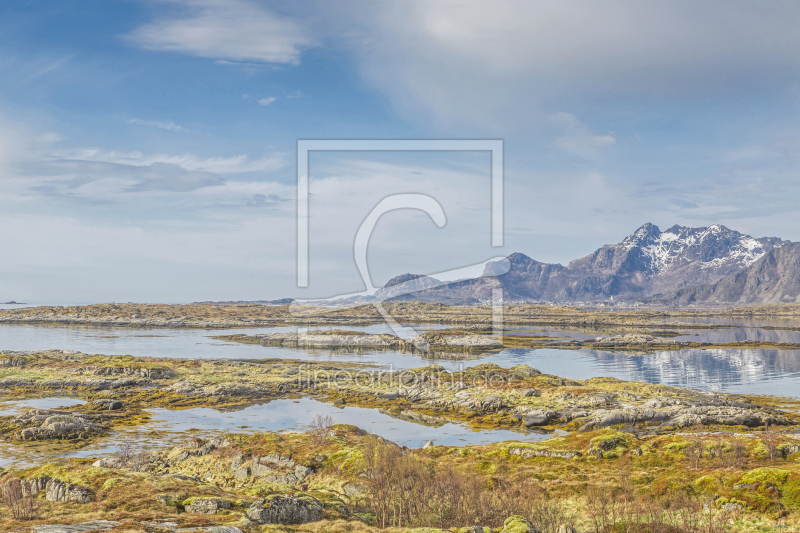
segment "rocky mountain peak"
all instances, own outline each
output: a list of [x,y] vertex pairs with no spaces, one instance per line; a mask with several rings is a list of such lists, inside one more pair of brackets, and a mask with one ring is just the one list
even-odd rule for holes
[[632,234],[624,239],[619,245],[629,248],[645,243],[649,243],[657,239],[662,235],[659,227],[649,222],[643,225]]
[[780,246],[783,241],[777,238],[754,238],[718,224],[697,228],[675,225],[662,233],[656,225],[648,223],[641,227],[632,235],[623,240],[619,246],[627,250],[639,249],[647,275],[656,276],[664,274],[673,268],[693,263],[700,269],[717,268],[721,267],[742,268],[749,266],[774,247]]

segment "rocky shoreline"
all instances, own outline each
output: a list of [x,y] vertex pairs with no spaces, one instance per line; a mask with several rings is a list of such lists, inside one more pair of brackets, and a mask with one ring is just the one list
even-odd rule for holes
[[213,338],[228,341],[266,345],[306,348],[367,348],[406,351],[438,352],[449,351],[472,351],[499,350],[503,348],[503,344],[495,338],[487,335],[479,335],[459,330],[453,334],[443,334],[439,332],[422,333],[412,338],[405,339],[389,334],[367,334],[355,331],[337,330],[326,331],[321,330],[301,333],[272,333],[245,335],[218,336]]
[[[511,441],[482,446],[441,446],[430,443],[421,449],[405,448],[353,426],[331,423],[302,432],[227,434],[208,439],[188,438],[176,446],[157,452],[122,448],[110,456],[66,461],[16,470],[0,469],[0,487],[18,490],[20,497],[36,504],[26,522],[7,515],[0,516],[0,527],[7,531],[68,532],[107,531],[241,533],[261,531],[440,533],[533,533],[556,519],[554,532],[589,532],[604,504],[586,489],[587,481],[622,498],[643,497],[665,504],[662,513],[674,511],[698,513],[698,525],[711,527],[716,523],[731,531],[742,531],[735,521],[745,514],[751,524],[770,523],[777,509],[785,522],[797,523],[796,511],[789,511],[800,499],[795,486],[800,478],[800,435],[704,433],[698,432],[675,435],[637,435],[612,429],[571,434],[536,443]],[[425,506],[413,508],[394,528],[384,529],[382,501],[398,504],[408,497],[393,486],[404,475],[409,483],[414,477],[430,503],[472,487],[459,498],[474,504],[459,512],[458,499],[447,510]],[[662,492],[664,486],[691,494],[678,500]],[[629,520],[623,508],[603,520]],[[530,505],[531,497],[547,503],[545,509]],[[393,465],[399,460],[405,463],[403,475]],[[724,465],[722,475],[709,475]],[[502,473],[504,485],[493,482]]]
[[347,348],[356,350],[363,349],[391,350],[411,353],[418,352],[444,357],[453,357],[456,352],[477,352],[515,348],[540,348],[613,350],[635,355],[645,355],[658,351],[696,349],[746,349],[765,348],[795,350],[800,349],[800,343],[780,343],[764,341],[740,341],[724,343],[717,343],[673,340],[646,334],[621,334],[591,338],[558,338],[530,335],[503,334],[493,337],[490,326],[476,325],[464,328],[454,328],[421,334],[409,339],[404,339],[388,334],[368,334],[340,329],[328,331],[320,330],[303,333],[274,333],[239,335],[221,335],[213,338],[224,341],[308,349],[320,348],[331,349]]
[[[437,365],[393,372],[368,364],[286,360],[177,360],[91,354],[62,350],[0,352],[0,400],[67,395],[86,403],[0,417],[2,446],[79,446],[102,441],[115,429],[149,423],[148,409],[205,407],[225,412],[272,400],[308,398],[338,406],[370,407],[395,418],[435,426],[456,422],[478,429],[503,428],[520,432],[520,440],[477,446],[441,446],[432,441],[420,449],[409,449],[333,420],[310,420],[308,432],[222,434],[207,439],[174,435],[159,437],[170,441],[151,444],[160,451],[121,446],[114,455],[71,459],[19,469],[0,469],[0,487],[17,488],[37,515],[25,521],[0,513],[1,530],[39,533],[104,531],[241,533],[266,532],[389,531],[423,533],[513,533],[542,531],[544,511],[530,506],[532,501],[548,502],[548,513],[557,513],[561,533],[592,532],[599,489],[631,500],[663,501],[663,512],[694,512],[712,528],[711,519],[723,521],[736,531],[736,517],[746,513],[756,523],[777,516],[799,522],[791,508],[800,502],[800,399],[715,393],[606,378],[579,380],[544,374],[524,364],[505,369],[488,362],[452,372]],[[432,502],[463,493],[463,504],[454,502],[444,523],[442,511],[419,508],[388,530],[381,497],[396,502]],[[334,330],[310,336],[313,342],[394,342],[395,338],[358,333],[351,336]],[[474,328],[424,334],[431,345],[463,335],[492,339]],[[254,336],[250,342],[301,343],[301,335]],[[553,436],[536,442],[525,441],[525,432],[536,430]],[[415,496],[389,488],[397,486],[429,487]],[[392,480],[400,471],[416,481]]]
[[0,436],[10,443],[52,439],[84,441],[102,437],[111,428],[148,422],[147,408],[160,407],[170,409],[205,407],[229,410],[274,400],[306,397],[340,406],[354,406],[378,409],[396,418],[435,425],[450,422],[464,423],[475,428],[492,428],[585,431],[608,427],[626,427],[639,434],[665,434],[697,426],[718,430],[749,431],[773,425],[789,429],[800,426],[800,402],[791,399],[715,393],[606,378],[575,380],[544,374],[523,364],[507,369],[488,362],[450,373],[438,364],[404,371],[387,371],[363,364],[338,364],[284,360],[157,360],[127,356],[106,356],[56,350],[41,352],[0,352],[0,398],[65,394],[85,400],[86,404],[51,410],[34,410],[19,415],[0,417]]
[[[0,310],[0,324],[44,324],[118,326],[150,328],[190,328],[213,329],[293,326],[358,326],[384,323],[383,318],[372,304],[338,308],[303,306],[243,304],[99,304],[84,306],[50,306]],[[690,320],[713,318],[733,319],[776,318],[797,318],[800,314],[800,306],[795,305],[703,310],[679,309],[656,309],[606,310],[568,306],[528,305],[506,305],[503,311],[503,323],[508,326],[519,325],[640,328],[645,333],[652,328],[714,329],[736,327],[728,324],[704,324]],[[461,327],[492,322],[492,308],[485,306],[466,307],[416,302],[387,302],[382,303],[385,309],[399,323],[445,324]],[[765,329],[797,330],[798,326],[765,326]]]

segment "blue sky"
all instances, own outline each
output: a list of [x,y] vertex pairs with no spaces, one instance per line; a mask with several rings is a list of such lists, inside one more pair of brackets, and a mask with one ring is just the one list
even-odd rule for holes
[[[435,273],[519,250],[541,261],[565,262],[622,239],[648,220],[660,226],[723,224],[748,234],[800,240],[798,164],[800,160],[800,4],[789,2],[533,2],[529,1],[279,2],[232,0],[33,1],[0,4],[0,248],[2,252],[0,299],[45,302],[108,301],[184,301],[328,296],[363,289],[353,259],[352,242],[361,220],[387,194],[415,192],[434,196],[448,215],[441,230],[420,212],[406,211],[385,215],[370,242],[370,271],[376,286],[403,272]],[[319,153],[311,156],[311,287],[299,290],[295,283],[295,152],[297,139],[503,139],[505,148],[505,247],[492,249],[489,238],[489,159],[487,153]]]

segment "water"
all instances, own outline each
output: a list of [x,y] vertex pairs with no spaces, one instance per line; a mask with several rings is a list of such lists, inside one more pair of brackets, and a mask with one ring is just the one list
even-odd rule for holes
[[[493,430],[476,431],[464,425],[448,423],[435,428],[394,418],[376,410],[354,407],[340,408],[306,398],[298,400],[278,400],[265,404],[249,406],[240,410],[222,412],[207,408],[197,408],[173,411],[158,408],[148,410],[152,421],[145,425],[117,430],[107,437],[79,449],[74,449],[69,445],[30,443],[14,446],[0,445],[0,466],[22,467],[72,457],[97,457],[112,454],[121,443],[126,442],[138,449],[154,450],[176,445],[175,440],[158,438],[176,433],[188,433],[194,436],[207,437],[217,434],[234,432],[241,433],[288,430],[304,431],[317,415],[331,416],[335,423],[351,424],[400,444],[414,448],[421,447],[428,439],[442,445],[485,444],[510,440],[530,442],[549,438],[551,433],[529,431]],[[63,398],[44,398],[38,405],[49,408],[74,404]]]
[[683,331],[681,335],[674,337],[674,340],[696,342],[722,343],[733,342],[754,341],[776,343],[800,343],[800,331],[794,330],[776,330],[751,327],[743,328],[730,328],[692,331]]
[[586,349],[576,350],[559,350],[555,349],[523,350],[514,349],[502,352],[492,359],[503,367],[515,364],[528,364],[546,373],[577,379],[605,376],[626,380],[733,393],[773,395],[800,398],[800,350],[750,349],[677,350],[657,352],[645,355],[634,355]]
[[[143,357],[197,359],[252,358],[308,358],[293,348],[273,347],[238,343],[216,340],[213,336],[240,334],[294,332],[297,327],[224,329],[217,330],[199,329],[175,329],[116,327],[72,325],[0,324],[0,350],[41,350],[52,349],[75,350],[89,354],[128,355]],[[387,323],[367,326],[349,326],[345,329],[375,334],[393,333]],[[416,329],[421,331],[449,328],[442,325],[417,325]],[[315,351],[314,356],[326,356],[322,351]]]
[[621,332],[630,333],[648,333],[652,330],[663,333],[655,336],[679,341],[720,343],[750,341],[781,343],[800,343],[800,327],[796,330],[782,329],[765,329],[758,327],[730,327],[715,329],[693,329],[682,327],[647,328],[619,327],[605,327],[576,329],[547,326],[527,326],[508,330],[509,334],[517,335],[542,336],[557,338],[592,339],[601,336],[607,336]]
[[4,401],[0,402],[0,416],[16,415],[21,413],[30,409],[55,409],[61,407],[67,407],[87,403],[83,400],[74,398],[62,397],[50,397],[46,398],[24,398],[12,401]]
[[[453,354],[453,358],[433,359],[422,355],[392,351],[340,349],[302,349],[246,344],[216,340],[210,337],[217,335],[290,331],[295,328],[264,328],[240,330],[150,329],[115,327],[79,326],[0,325],[0,349],[22,350],[56,348],[78,350],[86,353],[121,354],[168,358],[220,359],[229,358],[277,358],[321,361],[370,363],[398,370],[425,366],[435,362],[452,371],[484,362],[492,362],[504,367],[527,364],[547,373],[575,379],[605,376],[663,384],[741,393],[774,394],[800,397],[800,350],[746,349],[664,351],[642,355],[589,350],[537,349],[508,349],[497,353],[465,355]],[[676,338],[725,342],[735,340],[792,338],[800,332],[743,328],[696,331],[701,337],[685,336]],[[346,328],[371,333],[386,333],[391,331],[386,324]],[[562,336],[579,332],[549,328],[524,328],[531,333],[542,332]],[[419,330],[440,329],[448,326],[416,326]],[[582,331],[587,336],[598,335]]]
[[666,322],[678,322],[705,325],[739,326],[746,327],[775,327],[800,330],[800,317],[792,317],[788,318],[772,317],[747,318],[733,317],[729,318],[725,317],[691,318],[679,317],[663,319]]
[[[532,349],[509,349],[494,353],[442,359],[430,359],[421,355],[392,351],[337,349],[300,349],[233,343],[212,339],[214,335],[291,331],[295,328],[264,328],[240,330],[148,329],[117,327],[22,325],[0,325],[0,350],[69,349],[87,353],[120,354],[166,358],[218,359],[233,358],[278,358],[321,361],[370,363],[399,370],[437,363],[452,371],[484,362],[493,362],[505,368],[525,363],[546,373],[576,379],[604,376],[693,388],[740,393],[777,395],[800,398],[800,350],[750,349],[685,350],[665,351],[641,355],[592,350]],[[351,423],[399,443],[417,447],[426,439],[449,445],[474,444],[516,439],[542,439],[547,435],[524,435],[506,430],[476,432],[457,424],[430,427],[395,419],[374,410],[349,407],[342,409],[308,399],[282,400],[233,412],[220,412],[206,408],[174,411],[151,409],[152,422],[139,427],[119,430],[101,441],[76,450],[73,444],[48,444],[0,445],[0,466],[23,465],[64,457],[94,457],[111,453],[123,441],[146,447],[174,445],[175,433],[190,432],[199,436],[229,431],[301,430],[317,414],[331,414],[337,422]],[[726,342],[730,340],[794,338],[797,332],[758,329],[749,325],[742,328],[688,331],[687,335],[700,334],[702,339]],[[81,403],[73,398],[24,399],[0,402],[0,414],[9,415],[30,408],[51,408]],[[598,336],[596,331],[552,328],[524,328],[533,334]],[[374,333],[389,333],[388,325],[342,328]],[[415,326],[424,331],[448,326]]]

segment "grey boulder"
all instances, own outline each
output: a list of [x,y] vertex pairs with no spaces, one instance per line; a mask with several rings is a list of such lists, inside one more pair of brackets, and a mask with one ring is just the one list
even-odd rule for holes
[[300,497],[288,495],[259,500],[253,503],[246,513],[247,518],[253,522],[260,524],[278,524],[285,525],[300,524],[317,521],[322,518],[323,510],[322,504],[314,498],[306,496]]

